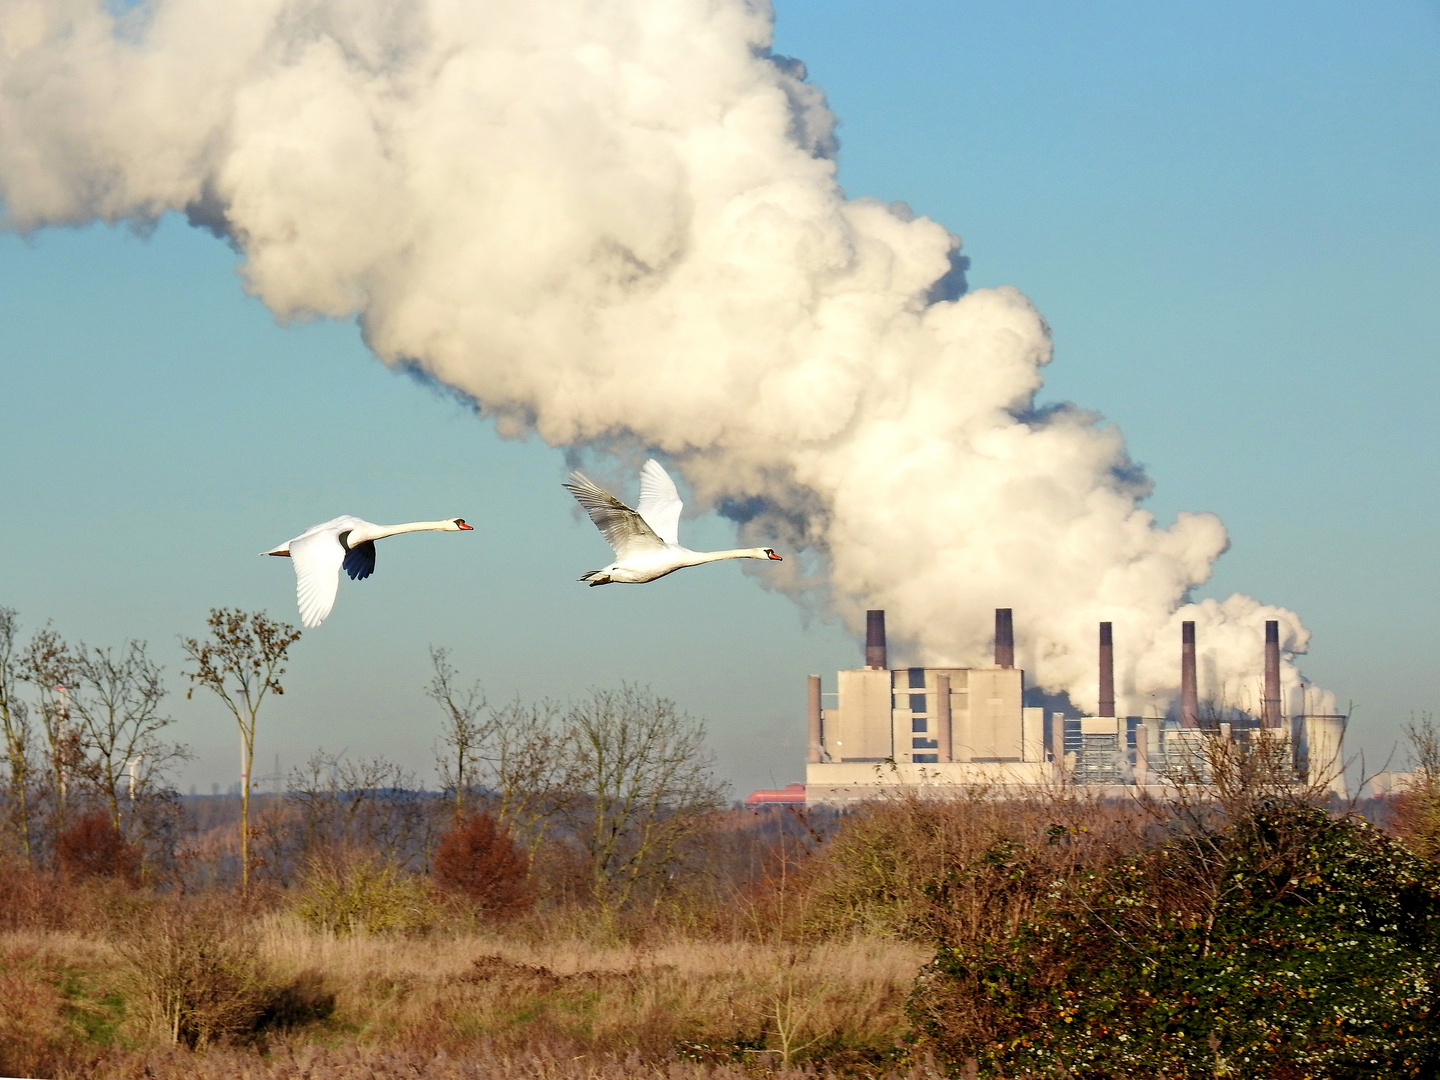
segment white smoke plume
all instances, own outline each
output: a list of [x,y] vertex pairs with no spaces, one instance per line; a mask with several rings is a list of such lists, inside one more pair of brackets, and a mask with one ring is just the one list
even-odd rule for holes
[[[761,0],[157,0],[127,9],[98,0],[0,0],[0,191],[8,227],[21,231],[93,220],[147,222],[174,210],[226,237],[243,253],[244,284],[280,318],[357,316],[369,347],[387,364],[409,364],[474,398],[505,435],[532,429],[554,446],[644,446],[670,456],[693,486],[695,507],[721,507],[749,533],[808,556],[783,564],[782,588],[828,602],[855,629],[866,606],[887,608],[891,630],[923,663],[988,663],[993,607],[1014,607],[1021,658],[1041,685],[1094,708],[1096,621],[1114,621],[1120,705],[1131,713],[1173,697],[1179,680],[1179,621],[1198,622],[1203,695],[1256,704],[1265,619],[1280,619],[1283,649],[1302,653],[1309,637],[1295,614],[1240,596],[1188,604],[1228,542],[1222,523],[1210,514],[1184,514],[1164,528],[1136,504],[1149,490],[1116,429],[1073,407],[1035,409],[1051,346],[1044,320],[1015,288],[962,291],[956,237],[907,209],[844,196],[836,181],[832,115],[798,63],[770,55],[772,12]],[[1287,659],[1283,679],[1293,692],[1302,678]]]

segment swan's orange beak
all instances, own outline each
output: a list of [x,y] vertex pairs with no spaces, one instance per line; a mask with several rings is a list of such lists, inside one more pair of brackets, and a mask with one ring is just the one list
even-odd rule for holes
[[462,520],[457,520],[456,524],[461,531],[473,531],[473,527],[468,525]]
[[772,551],[768,553],[769,559],[776,561],[783,561],[782,557]]

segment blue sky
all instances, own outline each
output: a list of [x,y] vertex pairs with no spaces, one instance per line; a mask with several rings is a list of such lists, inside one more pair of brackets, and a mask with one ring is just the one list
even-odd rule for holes
[[[1035,300],[1056,336],[1045,399],[1070,399],[1118,423],[1157,486],[1148,506],[1164,521],[1183,508],[1219,512],[1233,541],[1203,596],[1242,591],[1297,609],[1315,635],[1306,673],[1355,705],[1354,741],[1376,763],[1410,715],[1433,709],[1440,436],[1433,421],[1440,314],[1440,7],[1432,3],[1136,5],[790,2],[777,2],[777,51],[801,58],[839,116],[841,177],[849,195],[903,201],[964,237],[971,286],[1015,284]],[[104,227],[0,237],[0,595],[26,622],[98,644],[143,637],[171,670],[176,733],[200,755],[177,779],[205,790],[234,777],[235,737],[217,703],[184,700],[177,635],[198,632],[208,607],[233,604],[294,618],[289,566],[254,554],[340,512],[381,521],[464,515],[478,532],[391,540],[373,580],[343,587],[334,617],[298,644],[285,696],[261,722],[261,770],[296,764],[314,748],[391,756],[427,774],[438,719],[421,695],[428,644],[446,645],[493,698],[567,696],[625,680],[649,684],[706,720],[734,791],[801,778],[805,674],[854,665],[857,643],[726,564],[679,574],[646,588],[585,590],[573,578],[607,560],[607,549],[560,488],[564,457],[536,440],[504,442],[459,404],[372,361],[351,324],[279,325],[239,288],[233,252],[209,235],[168,219],[149,237]],[[685,523],[694,546],[729,546],[730,526],[715,517]]]

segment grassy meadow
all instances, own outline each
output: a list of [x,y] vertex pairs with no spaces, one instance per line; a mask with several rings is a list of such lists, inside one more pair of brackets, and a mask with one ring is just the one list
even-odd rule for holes
[[[11,867],[5,875],[5,930],[0,935],[0,1067],[8,1075],[102,1076],[183,1075],[338,1076],[362,1064],[375,1075],[495,1076],[709,1075],[780,1073],[805,1067],[867,1075],[908,1070],[906,1001],[917,974],[930,955],[925,946],[898,936],[815,935],[768,897],[730,898],[767,912],[701,911],[695,897],[608,919],[592,906],[538,907],[512,918],[491,921],[420,879],[359,886],[370,891],[405,891],[401,901],[422,906],[407,929],[380,933],[324,926],[303,881],[291,889],[254,885],[248,897],[233,888],[161,893],[107,879],[72,880]],[[756,933],[760,918],[774,916],[772,932]],[[326,883],[347,876],[330,865]]]

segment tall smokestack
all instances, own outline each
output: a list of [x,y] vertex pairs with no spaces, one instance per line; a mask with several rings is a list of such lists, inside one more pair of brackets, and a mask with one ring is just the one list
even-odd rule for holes
[[1051,714],[1051,758],[1057,779],[1066,779],[1065,766],[1064,731],[1064,713],[1056,712]]
[[1265,625],[1265,636],[1263,726],[1267,728],[1279,728],[1281,724],[1279,633],[1279,623],[1275,620],[1268,620]]
[[1014,643],[1012,609],[1003,608],[995,610],[995,666],[1003,668],[1014,668]]
[[939,673],[936,677],[936,714],[937,724],[938,758],[939,762],[951,762],[953,758],[953,721],[951,699],[951,682],[949,674]]
[[865,653],[865,664],[868,669],[884,669],[888,668],[884,610],[868,610]]
[[1103,717],[1115,717],[1112,627],[1111,622],[1100,622],[1099,627],[1099,691],[1098,714]]
[[1199,727],[1195,643],[1195,622],[1186,620],[1182,623],[1181,694],[1181,726],[1185,728],[1195,728]]
[[819,763],[822,759],[822,714],[821,679],[819,675],[809,675],[808,680],[807,711],[809,744],[807,761],[811,763]]

